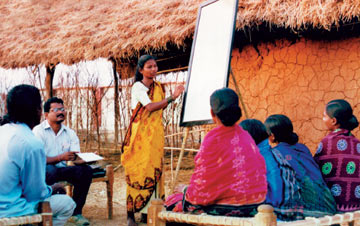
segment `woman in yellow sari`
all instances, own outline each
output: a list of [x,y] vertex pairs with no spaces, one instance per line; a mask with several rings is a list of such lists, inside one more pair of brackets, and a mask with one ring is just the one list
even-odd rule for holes
[[144,55],[139,58],[135,75],[135,82],[132,87],[131,94],[131,106],[133,110],[129,127],[123,144],[121,160],[121,164],[124,166],[127,185],[127,191],[126,195],[128,219],[128,225],[136,225],[135,221],[134,212],[140,212],[145,215],[151,198],[164,198],[164,185],[162,172],[163,166],[164,131],[162,121],[162,115],[163,109],[183,92],[184,88],[182,85],[177,86],[173,94],[166,98],[164,90],[162,86],[159,82],[154,81],[158,68],[154,57],[150,55]]

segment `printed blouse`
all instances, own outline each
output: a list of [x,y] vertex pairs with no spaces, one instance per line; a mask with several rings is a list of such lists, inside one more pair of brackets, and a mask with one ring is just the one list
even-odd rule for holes
[[360,163],[360,141],[347,130],[343,129],[338,129],[327,135],[320,143],[314,157],[320,168],[323,176],[335,199],[338,211],[342,212],[360,210],[360,169],[359,171]]

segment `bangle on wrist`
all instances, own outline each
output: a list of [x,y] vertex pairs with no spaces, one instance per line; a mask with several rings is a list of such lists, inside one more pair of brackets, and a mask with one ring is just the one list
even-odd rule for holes
[[168,104],[172,102],[173,101],[174,101],[173,97],[171,96],[170,96],[166,98]]

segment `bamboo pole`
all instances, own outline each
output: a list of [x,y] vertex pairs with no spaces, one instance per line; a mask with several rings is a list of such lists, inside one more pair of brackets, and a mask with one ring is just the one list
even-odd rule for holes
[[164,70],[156,72],[158,73],[156,74],[162,74],[172,72],[180,71],[187,70],[188,68],[188,66],[184,66],[186,67],[181,67],[177,68]]
[[248,118],[249,118],[248,113],[246,109],[246,107],[243,100],[240,90],[236,82],[235,77],[231,68],[230,69],[230,74],[232,79],[237,93],[239,97],[242,108],[244,111],[245,117]]
[[[176,136],[182,134],[183,134],[183,132],[180,132],[171,134],[165,136],[165,138],[168,137]],[[198,129],[200,130],[195,130],[189,131],[189,133],[202,132],[206,130],[204,129]]]
[[170,151],[175,150],[181,150],[179,151],[183,150],[193,152],[198,152],[199,150],[200,149],[196,149],[184,148],[185,149],[174,147],[164,147],[164,150],[172,150]]
[[[175,188],[177,178],[180,167],[181,162],[183,157],[184,152],[187,139],[189,133],[190,127],[186,127],[185,130],[181,148],[179,158],[178,160],[176,169],[173,184],[172,182],[171,190],[170,194],[172,194]],[[171,170],[173,170],[172,168]]]

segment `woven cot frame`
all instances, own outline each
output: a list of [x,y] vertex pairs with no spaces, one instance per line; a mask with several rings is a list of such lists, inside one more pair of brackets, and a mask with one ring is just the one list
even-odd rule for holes
[[32,215],[15,217],[5,218],[0,218],[0,226],[20,225],[27,224],[33,224],[45,226],[52,226],[52,211],[50,207],[50,203],[48,202],[43,202],[39,203],[39,213],[37,214]]
[[151,205],[148,211],[148,226],[165,226],[167,222],[190,223],[188,224],[203,225],[230,226],[277,226],[275,225],[284,226],[329,226],[333,224],[339,224],[342,226],[360,226],[360,211],[351,212],[318,218],[309,217],[304,220],[289,222],[277,222],[273,209],[270,205],[260,205],[258,208],[258,213],[252,218],[244,218],[220,216],[213,216],[205,214],[199,215],[180,213],[165,211],[162,200],[158,199],[159,200],[152,200]]

